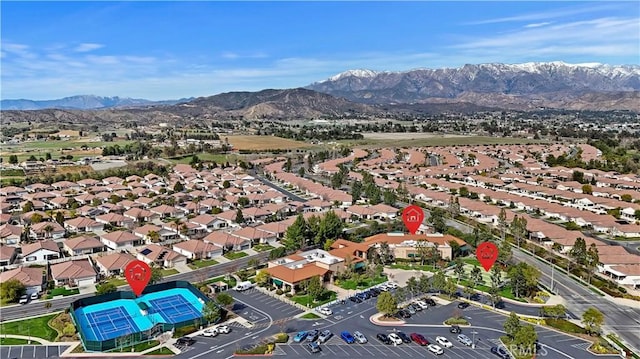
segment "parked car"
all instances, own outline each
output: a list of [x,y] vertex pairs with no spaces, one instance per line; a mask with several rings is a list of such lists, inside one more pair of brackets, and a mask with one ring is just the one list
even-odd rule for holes
[[30,295],[30,299],[31,301],[36,300],[39,298],[39,294],[36,292],[35,292]]
[[355,340],[351,333],[347,331],[343,331],[340,336],[347,344],[351,344],[355,342]]
[[454,334],[458,334],[462,332],[460,327],[458,325],[454,325],[450,327],[449,331]]
[[382,284],[377,287],[380,291],[389,291],[390,288],[385,284]]
[[309,349],[311,353],[317,353],[321,351],[320,345],[318,343],[314,342],[311,342],[307,344],[307,346]]
[[436,301],[431,298],[426,298],[424,302],[430,306],[436,306]]
[[402,340],[405,343],[411,343],[412,340],[410,338],[407,334],[401,331],[398,331],[397,334]]
[[470,300],[476,301],[480,301],[481,299],[481,295],[479,293],[475,293],[470,296]]
[[305,340],[307,336],[307,332],[305,331],[299,331],[295,336],[293,340],[298,343],[303,341]]
[[403,341],[398,334],[394,333],[390,333],[388,336],[388,339],[395,345],[399,345],[403,343]]
[[368,342],[368,341],[365,335],[358,331],[353,332],[353,336],[356,342],[360,344],[364,344]]
[[398,312],[398,316],[401,318],[409,318],[411,317],[411,313],[410,313],[406,310],[401,310],[399,311]]
[[448,348],[452,347],[453,345],[448,339],[442,336],[438,336],[435,341],[436,341],[437,344],[443,347]]
[[495,304],[495,308],[500,309],[504,309],[505,307],[505,302],[503,301],[501,301]]
[[428,309],[429,307],[429,306],[426,302],[421,300],[418,300],[414,302],[416,306],[421,308],[422,309]]
[[353,296],[349,298],[352,302],[358,303],[362,303],[363,301],[362,299],[356,296]]
[[392,289],[396,289],[400,286],[397,283],[393,282],[387,282],[386,285],[388,288]]
[[333,315],[332,310],[327,307],[322,307],[317,311],[321,314],[328,316]]
[[416,310],[410,305],[409,305],[404,309],[407,311],[411,314],[416,314]]
[[430,344],[427,348],[429,351],[436,355],[441,355],[444,353],[443,349],[439,346],[434,344]]
[[218,335],[219,334],[216,328],[208,328],[203,331],[202,335],[206,337],[214,337]]
[[221,334],[227,334],[231,332],[231,328],[227,325],[221,325],[217,327],[216,326],[216,331]]
[[417,333],[412,333],[411,332],[410,337],[413,341],[414,342],[422,346],[428,345],[430,344],[428,340],[422,335]]
[[417,312],[417,311],[421,311],[424,309],[421,306],[415,303],[413,303],[409,305]]
[[305,339],[309,342],[312,342],[317,340],[320,333],[318,330],[314,329],[315,330],[312,330],[307,333],[307,338]]
[[510,356],[506,349],[500,346],[498,347],[493,347],[490,349],[491,353],[495,354],[497,356],[502,359],[510,359]]
[[27,295],[22,295],[19,299],[19,304],[27,304],[29,300]]
[[457,337],[458,341],[467,346],[472,346],[473,343],[471,339],[467,336],[463,334],[459,334]]
[[457,307],[460,309],[465,309],[469,307],[470,305],[470,304],[466,302],[462,302],[460,303],[459,303]]
[[195,344],[196,340],[190,337],[185,336],[178,339],[176,342],[179,345],[183,345],[190,346],[194,344]]
[[383,291],[378,288],[374,287],[370,289],[371,295],[374,297],[376,297]]
[[376,336],[377,339],[384,344],[386,344],[388,345],[393,343],[391,341],[386,334],[382,333],[378,333]]
[[318,341],[321,343],[324,343],[328,341],[333,335],[333,333],[329,330],[323,330],[318,337]]

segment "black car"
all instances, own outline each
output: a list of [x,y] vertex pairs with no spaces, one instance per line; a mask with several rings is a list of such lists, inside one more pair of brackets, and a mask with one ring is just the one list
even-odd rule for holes
[[376,288],[373,288],[369,290],[371,296],[373,297],[377,297],[381,292],[380,290]]
[[450,332],[451,333],[458,334],[462,332],[460,327],[456,325],[452,326],[451,326],[449,330]]
[[382,333],[378,333],[376,336],[377,339],[384,344],[389,345],[393,343],[391,341],[386,334]]
[[317,340],[320,333],[318,330],[314,329],[315,330],[312,330],[307,333],[307,338],[305,339],[309,342],[313,342]]
[[479,293],[475,293],[470,296],[470,300],[476,301],[480,301],[481,299],[481,295]]
[[179,345],[184,345],[189,346],[193,345],[196,341],[196,340],[190,337],[186,337],[186,336],[178,339],[176,343]]
[[411,316],[411,315],[408,311],[404,310],[400,310],[399,312],[398,310],[397,316],[401,318],[410,318]]
[[460,303],[459,303],[457,307],[460,309],[465,309],[469,307],[470,305],[470,304],[466,302],[462,302]]
[[506,349],[502,347],[493,347],[490,349],[491,353],[492,353],[496,355],[502,359],[510,359],[510,356]]
[[505,308],[505,304],[504,301],[501,301],[495,304],[495,308],[499,309],[503,309]]
[[417,311],[422,311],[422,307],[418,306],[420,305],[411,304],[407,306],[409,307],[407,308],[412,308],[414,311],[419,312]]
[[363,301],[362,299],[356,296],[353,296],[349,298],[352,302],[358,303],[362,303]]
[[436,302],[431,298],[427,298],[424,300],[427,305],[432,306],[436,306]]
[[404,343],[411,343],[412,341],[408,335],[401,331],[398,331],[396,334],[401,338]]

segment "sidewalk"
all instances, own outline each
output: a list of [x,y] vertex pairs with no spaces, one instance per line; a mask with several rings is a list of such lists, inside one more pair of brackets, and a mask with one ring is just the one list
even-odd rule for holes
[[30,340],[33,342],[39,343],[42,345],[63,345],[66,343],[62,342],[51,342],[44,339],[38,337],[21,335],[5,334],[0,334],[0,337],[5,338],[10,338],[19,339]]

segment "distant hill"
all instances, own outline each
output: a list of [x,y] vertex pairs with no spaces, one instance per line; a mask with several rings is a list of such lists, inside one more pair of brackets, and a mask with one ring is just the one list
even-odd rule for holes
[[172,104],[189,101],[190,99],[159,101],[152,101],[143,99],[123,98],[117,96],[113,97],[105,97],[90,95],[79,95],[52,100],[36,100],[20,99],[12,100],[14,99],[2,100],[0,103],[1,110],[30,110],[53,109],[76,109],[83,110],[146,106]]

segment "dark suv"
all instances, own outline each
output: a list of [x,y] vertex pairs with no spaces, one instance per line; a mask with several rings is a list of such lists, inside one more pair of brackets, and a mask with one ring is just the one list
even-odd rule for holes
[[510,359],[510,356],[506,349],[502,347],[493,347],[490,349],[491,353],[492,353],[496,355],[502,359]]
[[450,332],[451,333],[458,334],[462,332],[460,327],[456,325],[452,325],[454,326],[451,326],[449,330]]
[[463,302],[459,303],[457,307],[460,309],[465,309],[470,306],[470,304],[466,302]]
[[382,333],[378,333],[376,336],[377,339],[381,342],[387,345],[391,344],[392,343],[391,341],[386,334]]
[[193,345],[196,341],[196,340],[190,337],[186,337],[186,336],[178,339],[176,343],[179,345],[184,345],[189,346]]
[[410,338],[407,334],[401,331],[398,331],[396,334],[401,338],[404,343],[411,343],[412,340]]

